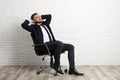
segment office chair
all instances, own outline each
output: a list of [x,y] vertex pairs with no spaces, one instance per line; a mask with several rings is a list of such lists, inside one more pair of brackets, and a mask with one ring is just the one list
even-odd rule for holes
[[[36,44],[32,45],[34,48],[35,52],[37,56],[43,56],[42,59],[42,63],[38,70],[36,74],[40,74],[42,71],[48,67],[54,68],[53,67],[53,53],[52,55],[48,47],[45,43],[41,43],[43,44]],[[50,56],[50,66],[46,66],[44,65],[45,61],[45,57],[48,56]],[[54,74],[57,75],[57,72]]]
[[[48,67],[53,68],[54,64],[53,55],[52,53],[54,52],[50,52],[50,51],[48,47],[45,43],[41,43],[43,44],[37,44],[31,45],[35,48],[34,49],[37,56],[43,56],[42,59],[42,63],[38,69],[36,73],[36,74],[40,74],[42,71]],[[48,56],[50,56],[50,66],[46,66],[44,65],[45,61],[45,57]],[[55,72],[54,76],[57,76],[58,74],[58,72]],[[64,70],[66,74],[67,70],[67,69]],[[63,54],[65,51],[62,51]],[[63,67],[62,65],[61,67]]]

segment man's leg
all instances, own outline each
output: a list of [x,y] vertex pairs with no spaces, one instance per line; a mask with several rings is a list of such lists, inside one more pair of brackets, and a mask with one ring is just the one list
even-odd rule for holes
[[74,55],[74,46],[72,44],[68,44],[64,43],[63,51],[67,50],[68,51],[68,55],[69,65],[69,74],[82,75],[80,76],[85,75],[83,73],[79,73],[75,68],[75,64]]
[[66,50],[68,51],[68,55],[69,65],[69,69],[74,69],[75,67],[74,52],[74,46],[72,44],[68,44],[64,43],[63,51],[67,51]]
[[62,42],[58,41],[53,41],[55,42],[48,42],[46,43],[51,53],[53,52],[54,57],[55,61],[55,66],[58,67],[60,66],[60,55],[63,49],[63,45],[64,46]]
[[46,43],[51,53],[53,52],[54,57],[55,61],[53,68],[55,69],[57,73],[64,74],[61,69],[60,64],[60,55],[63,49],[63,45],[64,46],[62,42],[58,41],[54,41],[52,42],[48,42]]

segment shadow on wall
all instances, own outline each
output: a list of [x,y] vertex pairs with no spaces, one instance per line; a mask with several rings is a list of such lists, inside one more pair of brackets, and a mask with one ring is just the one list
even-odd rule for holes
[[13,35],[12,40],[12,49],[13,47],[12,52],[12,56],[11,61],[13,65],[33,65],[40,64],[40,62],[39,62],[41,58],[35,54],[34,48],[32,46],[33,44],[32,39],[30,34],[31,33],[25,30],[21,27],[21,23],[25,20],[21,21],[18,21],[21,19],[17,18],[19,19],[16,23],[12,24],[14,25],[14,29],[12,33],[13,34],[12,37]]

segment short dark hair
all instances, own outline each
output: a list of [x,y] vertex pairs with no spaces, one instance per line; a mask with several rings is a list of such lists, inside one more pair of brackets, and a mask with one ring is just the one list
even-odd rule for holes
[[32,21],[33,20],[35,15],[39,13],[33,13],[31,16]]

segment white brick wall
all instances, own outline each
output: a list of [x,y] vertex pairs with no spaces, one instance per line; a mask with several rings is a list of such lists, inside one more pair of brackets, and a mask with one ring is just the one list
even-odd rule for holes
[[[37,12],[43,14],[51,13],[53,15],[51,25],[53,32],[54,33],[56,38],[62,41],[67,43],[71,43],[75,45],[75,57],[76,65],[95,65],[93,64],[100,65],[104,64],[109,65],[113,64],[115,65],[119,65],[120,63],[120,0],[0,0],[0,65],[21,65],[34,64],[38,64],[40,60],[38,56],[36,56],[32,46],[31,46],[33,43],[31,38],[30,33],[22,29],[21,24],[25,19],[29,19],[30,21],[30,15],[35,12]],[[62,54],[61,59],[61,64],[63,64],[68,65],[67,56],[67,52],[64,54]]]

